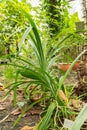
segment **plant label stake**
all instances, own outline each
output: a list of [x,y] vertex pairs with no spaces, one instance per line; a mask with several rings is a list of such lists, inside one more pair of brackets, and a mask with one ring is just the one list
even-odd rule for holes
[[64,128],[68,128],[68,130],[70,130],[74,122],[72,120],[66,119],[64,121],[64,125],[63,126]]

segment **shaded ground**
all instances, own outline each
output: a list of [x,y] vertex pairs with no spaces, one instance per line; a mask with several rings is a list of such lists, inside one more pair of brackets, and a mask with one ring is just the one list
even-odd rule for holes
[[[24,126],[28,125],[29,126],[34,126],[38,123],[40,119],[40,115],[42,110],[41,109],[39,105],[39,107],[37,106],[30,110],[25,114],[23,118],[22,117],[20,121],[13,129],[13,125],[15,121],[18,117],[21,112],[21,110],[20,112],[18,106],[14,107],[13,102],[13,93],[12,93],[4,100],[2,100],[3,95],[5,94],[7,90],[2,91],[4,90],[1,87],[0,90],[0,130],[19,130]],[[0,83],[4,84],[2,85],[7,85],[7,81],[4,80],[3,72],[4,68],[5,67],[1,67],[0,70]],[[17,99],[19,101],[25,102],[24,101],[24,99],[22,94],[18,94]],[[29,104],[26,104],[22,109],[22,110],[29,106]],[[10,113],[13,112],[13,114]],[[6,119],[4,118],[7,117]]]
[[[13,128],[12,129],[14,122],[17,118],[20,113],[20,112],[17,107],[13,107],[13,103],[12,96],[11,94],[5,101],[1,101],[0,104],[0,121],[2,120],[2,122],[0,124],[0,130],[21,130],[19,129],[26,125],[31,126],[35,126],[38,122],[40,120],[40,116],[41,110],[40,108],[36,107],[28,111],[25,115],[20,121],[18,125]],[[2,91],[0,91],[0,99],[4,92]],[[9,115],[7,119],[3,120],[2,119],[3,119],[8,115]],[[13,114],[10,113],[13,112]]]
[[[40,106],[35,107],[27,112],[23,118],[22,118],[18,124],[19,125],[17,125],[13,128],[14,121],[19,117],[17,116],[21,113],[17,110],[18,108],[19,107],[14,107],[13,104],[13,93],[12,93],[3,101],[1,101],[1,99],[3,96],[5,92],[6,91],[0,90],[0,130],[19,130],[24,126],[28,125],[29,126],[34,126],[38,123],[40,119],[40,115],[42,111],[40,107]],[[74,73],[72,73],[65,82],[65,84],[69,86],[77,84],[76,83],[76,74]],[[2,73],[0,73],[0,83],[5,84],[6,84],[6,81],[4,81],[4,78]],[[24,101],[23,96],[22,94],[18,94],[17,100],[18,99],[20,101]],[[8,118],[5,119],[5,118],[8,114],[9,115]],[[26,107],[30,104],[24,106],[26,106]],[[10,113],[13,112],[13,114]],[[16,110],[18,111],[13,111]]]

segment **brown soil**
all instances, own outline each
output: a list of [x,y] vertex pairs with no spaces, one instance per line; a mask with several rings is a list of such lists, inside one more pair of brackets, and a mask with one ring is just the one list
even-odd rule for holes
[[[20,130],[22,127],[27,126],[35,126],[39,121],[41,117],[40,116],[42,111],[40,106],[35,106],[31,109],[27,111],[25,115],[21,118],[20,122],[14,127],[13,128],[14,123],[18,117],[22,112],[19,111],[19,108],[16,104],[16,107],[14,107],[13,102],[13,92],[11,92],[5,100],[2,100],[3,95],[9,90],[3,90],[1,87],[0,89],[0,130]],[[0,83],[1,83],[5,86],[3,87],[8,86],[6,85],[10,82],[6,80],[5,81],[4,75],[3,73],[5,68],[4,67],[3,65],[1,68],[0,66]],[[23,97],[23,93],[20,93],[19,91],[17,98],[17,102],[21,102],[19,101],[25,102],[25,99]],[[22,111],[28,107],[29,105],[30,104],[26,104],[22,107],[21,111]],[[7,115],[8,117],[5,120],[5,118]],[[10,113],[13,112],[13,114]]]
[[[12,93],[3,101],[1,101],[1,100],[3,96],[6,92],[8,90],[5,90],[1,89],[0,92],[0,130],[19,130],[23,127],[27,125],[30,126],[35,126],[39,121],[41,117],[41,115],[40,117],[42,111],[40,107],[41,106],[36,106],[34,107],[26,113],[24,117],[22,117],[19,123],[14,127],[13,128],[14,123],[18,117],[20,113],[21,112],[13,112],[14,110],[18,109],[18,106],[14,107],[13,102],[13,93]],[[72,85],[76,83],[75,78],[76,74],[71,74],[65,82],[66,86],[67,84],[70,85],[72,84]],[[17,97],[17,101],[20,101],[25,102],[25,98],[24,100],[23,95],[22,93],[19,93]],[[7,84],[7,81],[4,81],[4,78],[1,72],[0,75],[0,83],[5,84]],[[30,104],[25,104],[23,108],[22,109],[24,109],[24,107],[30,106],[28,105]],[[9,115],[8,118],[5,119],[5,118],[8,114]],[[11,114],[12,111],[14,114]]]
[[[22,117],[19,123],[14,128],[13,125],[15,121],[18,117],[18,116],[20,113],[21,112],[16,109],[18,109],[17,105],[16,107],[13,106],[13,102],[12,95],[11,93],[4,101],[0,101],[0,130],[20,130],[23,126],[27,125],[30,126],[34,126],[39,122],[40,118],[41,109],[39,108],[38,110],[38,107],[36,107],[30,110],[26,113],[24,117]],[[2,96],[3,96],[4,92],[5,91],[0,91],[0,100]],[[2,120],[8,115],[9,115],[8,118],[6,118],[3,122]],[[14,112],[14,110],[16,110],[19,112]],[[13,111],[14,115],[10,113]]]

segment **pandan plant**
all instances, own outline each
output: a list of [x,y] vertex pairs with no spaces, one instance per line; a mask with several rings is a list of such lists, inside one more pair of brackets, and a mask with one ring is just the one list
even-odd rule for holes
[[[28,87],[29,88],[34,84],[36,88],[41,89],[42,93],[43,93],[41,98],[34,102],[30,104],[27,110],[23,111],[22,115],[21,115],[15,123],[15,124],[19,122],[18,121],[25,112],[36,104],[43,101],[44,100],[49,100],[49,107],[47,104],[47,111],[39,123],[35,128],[37,130],[48,130],[49,127],[50,129],[50,123],[51,117],[53,118],[55,123],[54,123],[58,128],[56,121],[57,118],[58,110],[61,110],[63,113],[63,115],[67,115],[68,111],[68,101],[66,93],[66,89],[64,87],[63,83],[67,76],[70,72],[72,68],[75,63],[84,52],[83,52],[74,60],[72,64],[68,70],[65,74],[65,75],[59,78],[58,75],[54,74],[54,70],[55,70],[53,66],[57,57],[56,53],[63,48],[62,45],[60,48],[60,44],[65,40],[73,34],[70,34],[61,41],[60,42],[55,48],[50,51],[46,52],[46,45],[43,44],[41,40],[41,38],[38,32],[38,30],[31,16],[23,9],[22,10],[22,11],[25,16],[28,20],[30,25],[25,32],[22,38],[22,40],[20,44],[20,50],[21,48],[21,43],[22,45],[24,41],[25,42],[26,37],[28,37],[30,43],[33,49],[33,54],[35,58],[33,60],[32,57],[26,58],[20,56],[20,55],[17,57],[12,57],[14,58],[13,62],[9,63],[9,65],[11,65],[15,67],[16,71],[16,78],[14,83],[10,85],[9,91],[8,91],[6,95],[10,93],[13,89],[14,91],[14,105],[16,102],[16,95],[17,87],[22,85],[25,86],[25,91],[28,91]],[[26,78],[28,80],[17,80],[18,76],[19,75],[20,75]],[[33,89],[32,91],[34,91]]]

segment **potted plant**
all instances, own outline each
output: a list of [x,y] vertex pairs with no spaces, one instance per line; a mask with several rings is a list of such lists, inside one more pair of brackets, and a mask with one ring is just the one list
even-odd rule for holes
[[[68,70],[71,64],[72,63],[60,63],[59,62],[58,67],[65,72]],[[78,60],[74,65],[72,69],[74,71],[76,71],[78,68],[80,64],[80,60]]]

